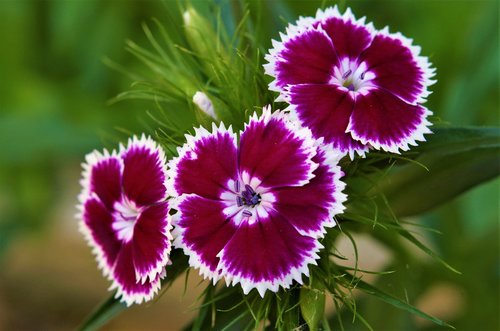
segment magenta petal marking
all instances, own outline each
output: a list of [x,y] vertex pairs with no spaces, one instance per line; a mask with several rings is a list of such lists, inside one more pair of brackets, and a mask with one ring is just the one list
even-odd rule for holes
[[134,233],[132,241],[132,246],[135,270],[137,277],[144,281],[148,276],[151,281],[155,279],[157,274],[160,274],[167,262],[171,246],[169,230],[170,226],[168,220],[168,206],[167,201],[159,204],[148,207],[142,212],[138,219],[134,228]]
[[363,144],[355,140],[346,132],[355,102],[348,91],[343,91],[336,86],[330,85],[322,85],[305,84],[301,85],[290,86],[288,94],[290,102],[298,117],[304,126],[310,128],[312,133],[315,138],[324,138],[324,143],[329,144],[343,153],[351,152],[353,157],[353,151],[357,151],[360,155],[367,149]]
[[341,17],[329,17],[320,23],[322,27],[331,39],[338,56],[341,58],[347,57],[352,60],[355,60],[361,53],[364,50],[369,46],[373,39],[373,35],[370,30],[363,26],[358,24],[353,20],[349,20]]
[[159,274],[151,281],[142,282],[137,280],[134,265],[134,250],[131,242],[123,245],[123,246],[117,258],[113,274],[114,283],[112,287],[117,289],[117,293],[116,296],[122,296],[123,300],[129,305],[133,303],[137,303],[139,304],[152,298],[159,288],[161,275]]
[[358,98],[356,103],[348,130],[354,138],[359,140],[363,143],[372,145],[375,149],[381,149],[392,152],[398,153],[398,149],[407,150],[409,144],[415,144],[415,140],[423,140],[422,134],[429,132],[425,124],[429,124],[425,119],[427,112],[425,108],[421,106],[408,104],[403,101],[389,92],[381,89],[377,89],[372,91],[366,95]]
[[333,218],[334,215],[343,212],[343,207],[342,203],[347,199],[341,191],[345,185],[339,179],[342,173],[339,167],[327,163],[325,152],[321,149],[312,160],[320,164],[314,173],[315,177],[307,184],[301,187],[286,187],[278,189],[274,193],[277,200],[274,207],[277,213],[281,215],[301,233],[305,235],[320,237],[325,233],[325,227],[331,227],[336,224]]
[[242,223],[234,235],[224,248],[220,255],[222,273],[234,284],[240,282],[246,294],[252,288],[257,288],[262,297],[267,288],[275,292],[280,285],[286,288],[295,280],[301,282],[301,277],[304,273],[308,274],[307,265],[315,260],[318,247],[317,240],[311,237],[303,236],[280,215],[275,214],[266,219],[252,224]]
[[265,187],[292,186],[302,185],[308,182],[317,164],[310,160],[317,153],[310,131],[305,129],[293,128],[285,117],[272,116],[269,110],[264,110],[263,116],[258,119],[254,115],[240,137],[239,163],[240,173],[247,173],[252,178],[258,178]]
[[314,83],[327,83],[331,75],[332,68],[339,62],[331,41],[322,30],[308,30],[301,34],[288,40],[284,43],[284,47],[276,56],[275,68],[276,78],[276,86],[282,88],[289,84]]
[[193,193],[211,199],[218,199],[221,192],[227,189],[225,185],[229,180],[237,177],[237,162],[236,139],[233,133],[230,130],[226,131],[221,125],[221,128],[215,128],[214,133],[210,133],[204,129],[197,130],[196,138],[189,136],[189,141],[181,151],[177,163],[170,168],[175,168],[172,175],[175,179],[174,186],[177,194],[189,194]]
[[97,256],[99,265],[103,270],[106,275],[108,275],[113,266],[117,256],[121,247],[121,242],[116,238],[114,230],[112,228],[113,218],[111,214],[103,204],[95,198],[91,198],[83,204],[83,221],[86,231],[90,235],[93,242],[91,244],[96,245],[99,250]]
[[90,191],[95,193],[108,209],[108,210],[112,210],[113,204],[121,198],[121,166],[120,160],[115,157],[110,157],[99,160],[95,165],[91,165],[90,182]]
[[184,195],[178,207],[178,212],[174,217],[176,228],[178,235],[175,244],[184,248],[185,252],[190,256],[190,265],[200,269],[201,274],[206,278],[210,278],[217,282],[219,277],[215,272],[220,259],[216,256],[231,238],[236,230],[236,225],[228,219],[223,213],[225,206],[222,202],[208,199],[194,195]]
[[390,36],[382,34],[377,34],[370,47],[360,56],[360,61],[365,61],[370,71],[374,72],[375,76],[372,83],[393,93],[409,103],[414,103],[419,98],[426,88],[424,86],[425,81],[423,68],[420,67],[416,59],[409,48],[404,45],[401,39],[394,38]]
[[128,199],[133,201],[140,206],[144,206],[152,204],[164,199],[166,195],[165,180],[166,180],[164,166],[165,158],[161,150],[150,140],[131,140],[127,149],[122,152],[122,156],[124,164],[123,177],[123,189]]

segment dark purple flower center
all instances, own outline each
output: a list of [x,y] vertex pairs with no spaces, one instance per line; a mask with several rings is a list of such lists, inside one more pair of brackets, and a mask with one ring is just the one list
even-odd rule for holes
[[[246,184],[244,189],[241,193],[241,194],[236,197],[236,199],[238,207],[245,206],[255,207],[255,206],[259,204],[261,200],[261,196],[257,193],[254,190],[250,185]],[[239,188],[239,183],[235,185]]]

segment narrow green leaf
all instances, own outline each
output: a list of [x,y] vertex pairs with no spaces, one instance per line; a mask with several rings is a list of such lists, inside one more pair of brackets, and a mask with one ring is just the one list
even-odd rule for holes
[[387,293],[386,293],[367,283],[366,283],[358,278],[354,277],[350,274],[347,274],[347,276],[352,277],[353,282],[357,284],[356,288],[381,300],[397,308],[404,310],[428,320],[433,322],[438,325],[448,327],[454,329],[454,327],[439,319],[435,317],[429,315],[421,311],[415,307]]
[[127,308],[125,304],[118,301],[112,295],[100,305],[91,315],[79,328],[79,330],[84,331],[96,330],[100,328],[104,325],[110,320],[117,315],[122,311]]
[[420,241],[407,231],[399,231],[399,234],[411,242],[427,254],[435,259],[447,268],[452,271],[458,274],[462,273],[451,266],[446,262],[431,249],[426,246],[422,243]]

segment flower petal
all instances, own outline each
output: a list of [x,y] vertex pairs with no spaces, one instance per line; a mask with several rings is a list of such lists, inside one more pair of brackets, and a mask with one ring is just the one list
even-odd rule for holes
[[332,147],[344,153],[349,153],[352,159],[355,152],[362,156],[367,149],[367,147],[352,138],[346,131],[353,108],[355,103],[350,93],[342,90],[333,85],[325,85],[303,84],[289,87],[287,98],[291,105],[290,109],[295,113],[303,125],[309,128],[316,139],[320,138],[324,138],[324,144],[332,144]]
[[250,179],[257,178],[264,187],[293,186],[299,186],[309,182],[317,165],[311,159],[316,153],[316,148],[310,130],[305,128],[300,128],[295,122],[291,122],[283,113],[271,113],[269,108],[264,107],[262,116],[258,118],[256,114],[251,117],[240,137],[239,166],[242,176],[248,175]]
[[158,274],[154,280],[143,283],[136,279],[136,273],[134,267],[134,251],[132,242],[128,243],[124,244],[117,258],[113,273],[113,284],[110,288],[110,290],[116,289],[117,291],[115,296],[116,298],[121,297],[121,301],[123,301],[129,306],[134,303],[139,304],[151,300],[158,291],[161,285],[160,280],[166,273]]
[[91,198],[84,203],[81,217],[80,229],[86,238],[90,246],[93,247],[93,252],[96,256],[99,267],[103,272],[105,276],[109,276],[121,248],[121,241],[118,240],[112,227],[113,220],[113,216],[107,209],[102,202],[95,198]]
[[419,105],[412,105],[406,103],[386,90],[376,89],[363,96],[358,96],[348,129],[352,136],[364,144],[369,144],[375,148],[395,153],[399,153],[399,149],[405,151],[409,149],[409,145],[416,145],[416,141],[425,141],[424,134],[431,133],[427,126],[431,125],[426,118],[431,112],[424,107]]
[[327,10],[323,13],[318,13],[317,16],[320,20],[321,26],[332,40],[336,52],[340,60],[347,58],[354,61],[369,46],[372,41],[373,37],[375,31],[371,24],[367,25],[364,24],[364,18],[357,21],[349,8],[346,11],[342,16],[335,7],[334,10]]
[[146,206],[160,201],[166,198],[166,189],[165,185],[166,177],[165,155],[161,147],[152,139],[143,135],[140,139],[134,137],[130,139],[126,149],[122,148],[121,155],[124,164],[123,177],[123,189],[127,198],[133,201],[139,206]]
[[345,208],[342,203],[346,201],[346,196],[342,191],[346,184],[339,180],[343,173],[337,164],[338,156],[335,150],[328,151],[329,155],[323,147],[313,159],[319,166],[314,173],[315,177],[306,185],[299,187],[287,187],[281,188],[273,192],[276,197],[276,201],[273,205],[277,213],[281,215],[297,229],[301,234],[316,237],[322,237],[326,231],[324,227],[334,227],[336,223],[333,217],[338,214],[342,213]]
[[168,185],[170,191],[170,195],[174,196],[193,193],[211,199],[219,199],[220,193],[228,189],[225,186],[228,181],[237,178],[237,162],[236,137],[230,126],[226,131],[223,122],[218,129],[214,124],[212,134],[203,128],[195,129],[195,136],[186,135],[187,142],[183,147],[178,149],[179,156],[169,163],[169,177],[171,181]]
[[150,281],[154,281],[157,275],[161,273],[168,261],[171,248],[170,240],[172,239],[170,232],[171,225],[169,224],[168,215],[169,210],[167,202],[163,202],[146,208],[141,214],[137,220],[134,229],[132,244],[133,255],[137,281],[145,282],[148,277]]
[[252,224],[245,222],[241,224],[236,232],[219,255],[220,259],[219,269],[226,279],[227,283],[235,284],[240,283],[245,294],[255,287],[263,298],[266,290],[277,292],[280,286],[287,289],[295,281],[302,283],[302,274],[308,275],[308,264],[314,263],[318,257],[316,253],[322,247],[316,239],[302,235],[279,214],[275,214],[266,219],[260,220]]
[[217,255],[227,243],[233,235],[236,230],[236,225],[223,214],[223,210],[225,206],[223,202],[204,198],[196,195],[182,195],[176,209],[179,211],[173,217],[175,228],[174,233],[176,237],[174,244],[176,248],[183,248],[184,252],[189,256],[189,264],[194,267],[200,270],[200,274],[205,278],[213,279],[214,284],[221,276],[215,271],[219,262]]
[[419,55],[420,51],[420,47],[413,46],[411,40],[406,38],[400,34],[389,34],[388,30],[384,29],[376,35],[370,47],[360,56],[360,61],[364,61],[370,71],[374,73],[375,77],[372,81],[373,84],[389,91],[409,103],[424,102],[426,97],[431,93],[426,90],[428,86],[434,83],[431,79],[434,74],[434,69],[432,69],[428,59]]
[[293,36],[282,35],[283,42],[273,42],[274,49],[271,49],[266,57],[269,63],[264,66],[266,74],[273,76],[277,79],[270,84],[270,89],[276,91],[282,91],[283,87],[289,84],[314,83],[326,83],[329,81],[333,67],[338,63],[337,54],[336,56],[331,40],[322,29],[310,29]]
[[79,200],[83,203],[90,197],[95,197],[95,194],[100,199],[109,210],[113,210],[113,204],[121,199],[121,179],[122,165],[121,161],[114,152],[110,155],[105,149],[103,154],[95,151],[86,156],[86,163],[82,165],[84,166],[83,178],[81,182],[83,187],[82,193]]

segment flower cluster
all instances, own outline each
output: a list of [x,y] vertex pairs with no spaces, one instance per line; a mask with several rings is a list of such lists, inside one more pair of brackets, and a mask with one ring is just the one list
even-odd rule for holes
[[[84,166],[80,211],[81,228],[93,249],[103,273],[112,281],[111,289],[129,305],[151,299],[158,290],[169,260],[171,246],[182,249],[189,258],[189,265],[198,269],[202,276],[216,282],[223,278],[228,286],[240,284],[245,294],[255,288],[262,297],[268,289],[273,292],[303,281],[303,275],[309,276],[309,265],[316,263],[326,229],[336,225],[334,217],[343,212],[346,199],[338,160],[345,155],[363,155],[371,148],[397,153],[424,139],[423,134],[430,133],[427,117],[431,112],[421,105],[426,99],[433,72],[427,59],[419,55],[419,49],[401,34],[390,34],[386,28],[378,32],[373,26],[355,18],[348,9],[342,16],[336,7],[318,11],[316,17],[302,18],[288,28],[266,57],[265,72],[276,79],[268,86],[279,93],[278,101],[286,101],[290,106],[284,111],[264,107],[261,115],[253,114],[238,135],[223,123],[208,130],[202,127],[194,129],[195,135],[186,135],[186,144],[177,148],[177,156],[167,162],[162,148],[149,137],[133,138],[119,152],[89,153]],[[198,92],[192,101],[212,119],[216,120],[214,106],[205,94]]]

